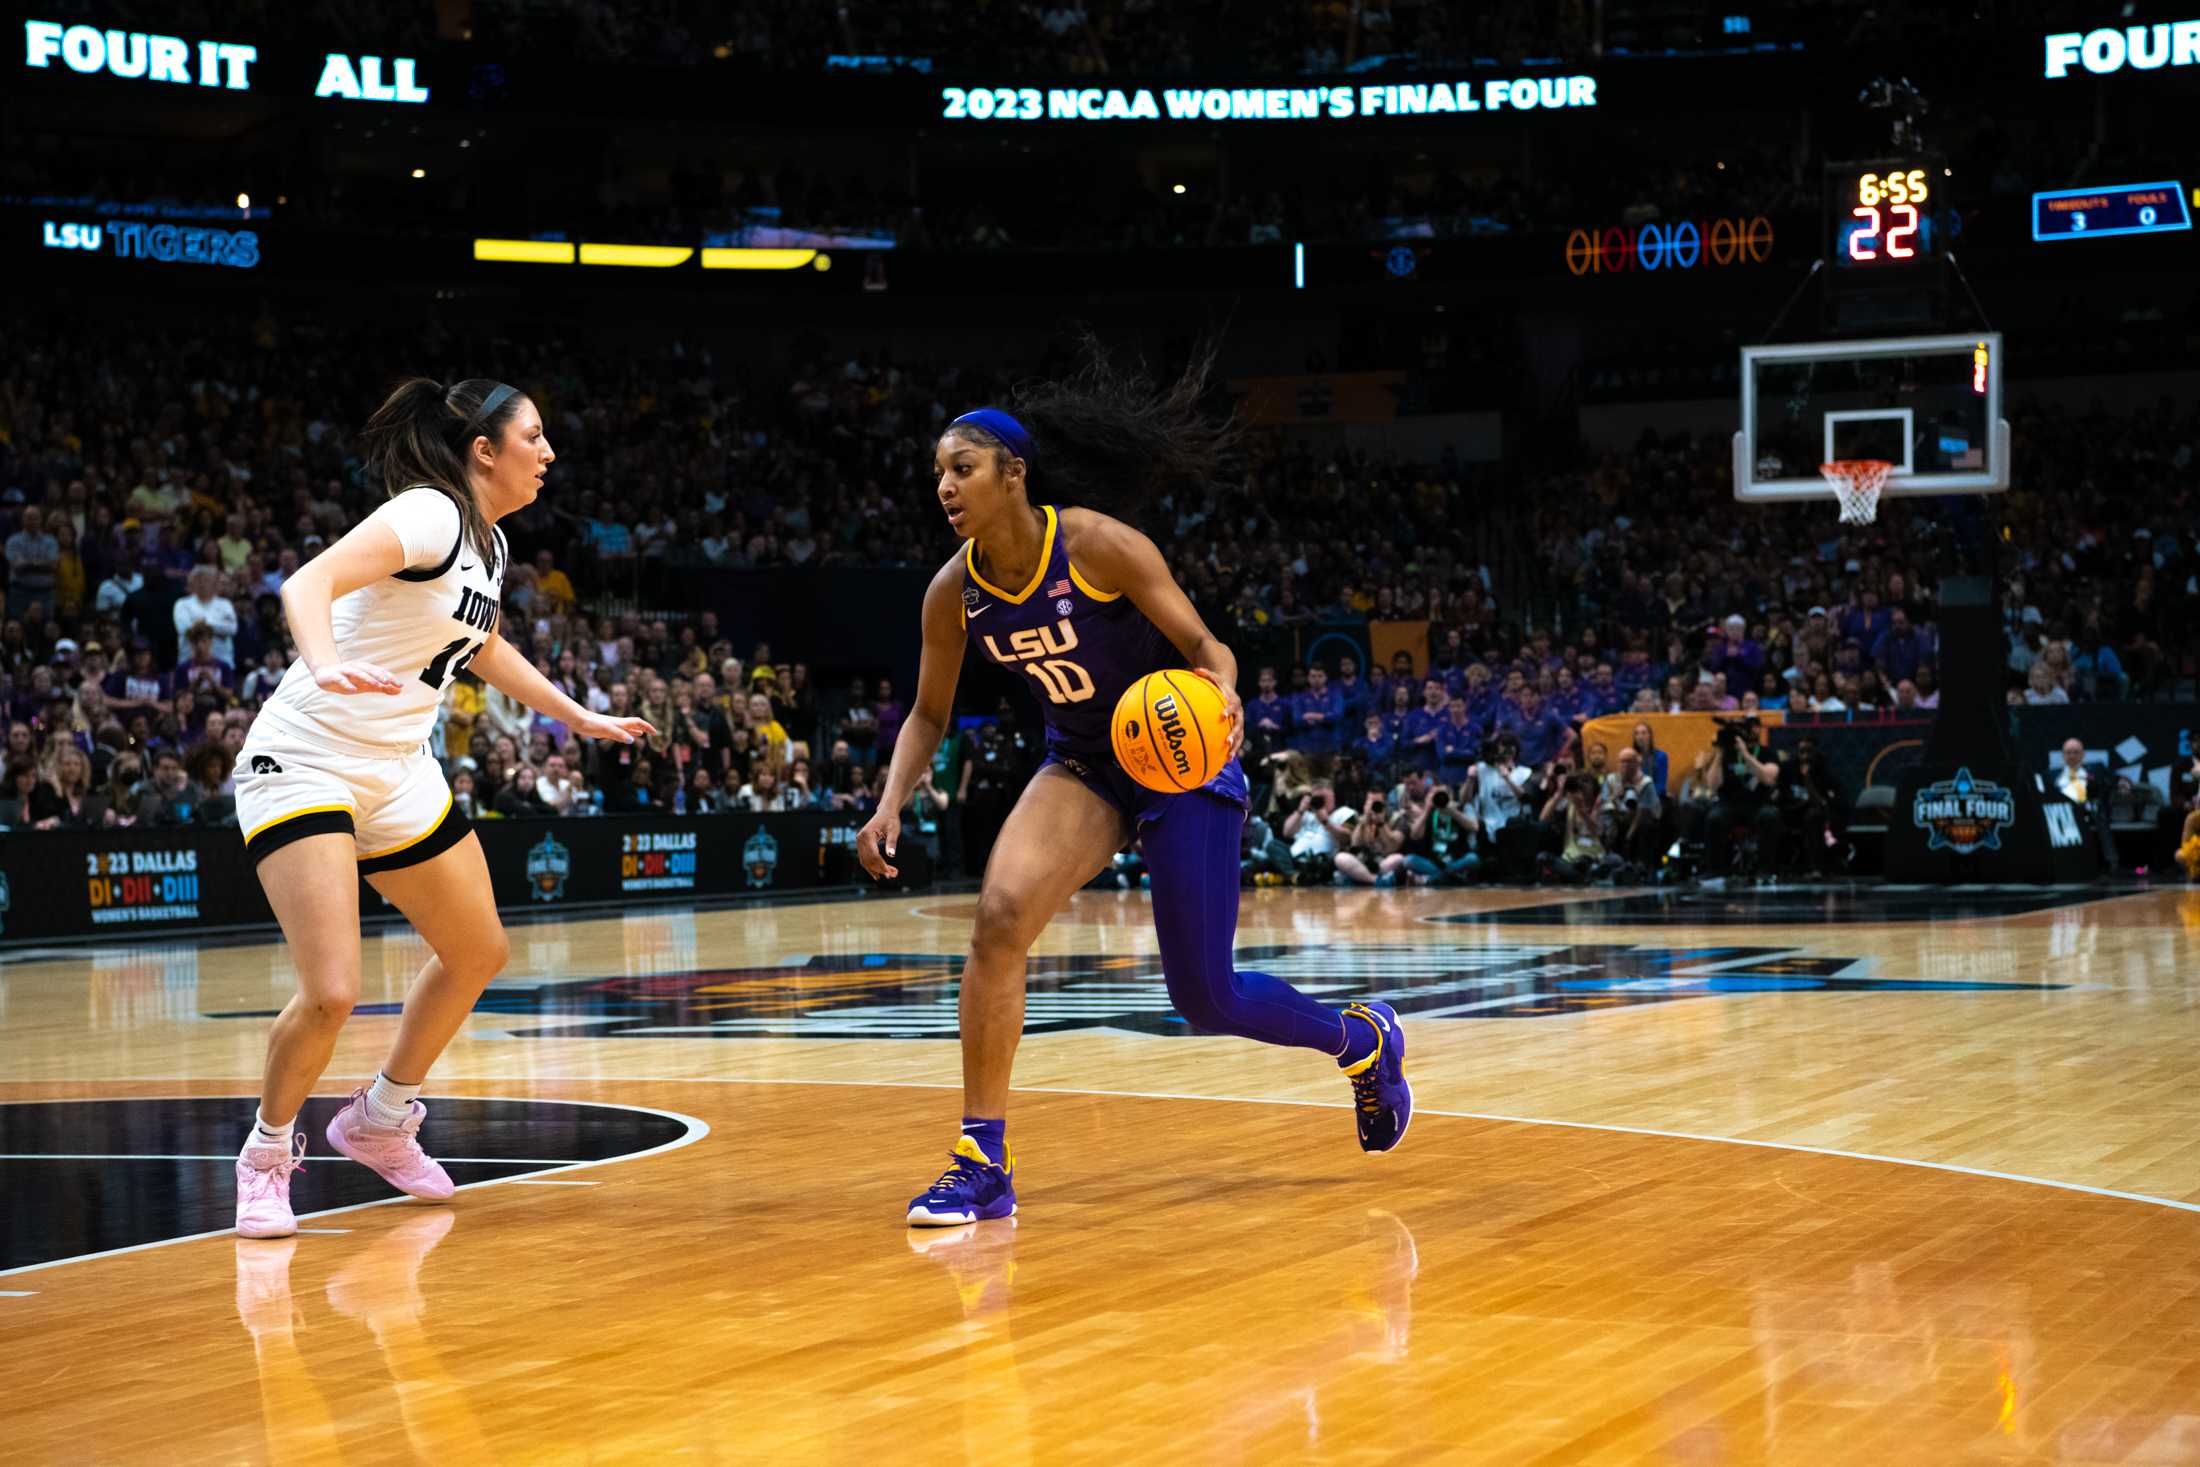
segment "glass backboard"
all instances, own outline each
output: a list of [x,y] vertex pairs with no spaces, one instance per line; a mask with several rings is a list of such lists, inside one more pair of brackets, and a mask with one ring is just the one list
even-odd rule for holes
[[1995,492],[2009,487],[2009,428],[2002,415],[2003,351],[1998,333],[1744,347],[1741,356],[1741,428],[1734,438],[1735,497],[1745,501],[1833,498],[1818,466],[1839,459],[1883,459],[1893,464],[1882,493],[1886,496]]

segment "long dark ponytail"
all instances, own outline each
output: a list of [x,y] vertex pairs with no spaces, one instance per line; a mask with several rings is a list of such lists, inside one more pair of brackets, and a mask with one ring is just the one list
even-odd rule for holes
[[[1059,379],[1023,383],[1010,390],[1009,409],[1030,434],[1033,450],[1027,461],[1027,494],[1031,500],[1092,508],[1136,524],[1145,505],[1164,495],[1200,500],[1230,477],[1240,447],[1238,426],[1228,414],[1210,409],[1215,348],[1211,340],[1197,348],[1180,374],[1166,386],[1156,384],[1140,363],[1118,364],[1089,332],[1078,340],[1076,367]],[[956,434],[1006,449],[997,437],[976,424],[958,424]]]
[[474,438],[485,436],[498,443],[523,395],[491,379],[469,379],[448,386],[421,376],[400,381],[359,434],[366,472],[379,479],[391,497],[423,484],[447,494],[457,506],[466,536],[486,558],[496,555],[496,543],[473,489],[466,465]]

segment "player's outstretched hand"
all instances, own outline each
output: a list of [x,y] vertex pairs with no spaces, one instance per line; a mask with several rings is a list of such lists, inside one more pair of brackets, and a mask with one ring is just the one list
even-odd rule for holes
[[857,855],[865,870],[876,879],[898,877],[898,868],[889,863],[898,843],[901,823],[896,812],[881,808],[859,831],[856,842]]
[[585,737],[629,744],[657,731],[645,720],[636,717],[614,718],[607,715],[591,712],[573,726],[575,732]]
[[403,686],[399,679],[377,665],[362,661],[343,661],[315,671],[314,680],[323,691],[340,694],[377,693],[396,695]]
[[1230,736],[1224,760],[1236,757],[1243,742],[1244,711],[1241,698],[1235,688],[1225,684],[1206,668],[1193,668],[1193,672],[1211,683],[1222,693],[1225,703],[1225,716],[1229,722]]

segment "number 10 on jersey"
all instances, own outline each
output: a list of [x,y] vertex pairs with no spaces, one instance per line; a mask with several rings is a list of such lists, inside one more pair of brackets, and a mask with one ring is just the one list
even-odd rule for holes
[[1095,696],[1096,688],[1088,672],[1081,665],[1061,655],[1075,650],[1080,643],[1074,624],[1066,615],[1051,627],[1044,626],[1019,630],[1009,635],[1009,644],[1005,650],[991,634],[980,638],[990,656],[1001,665],[1023,668],[1038,681],[1050,701],[1057,704],[1084,702]]

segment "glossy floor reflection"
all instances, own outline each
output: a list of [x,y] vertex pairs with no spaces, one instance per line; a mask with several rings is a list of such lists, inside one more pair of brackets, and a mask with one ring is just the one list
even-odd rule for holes
[[[489,1166],[446,1208],[395,1200],[317,1144],[308,1233],[273,1244],[216,1236],[0,1273],[0,1337],[21,1350],[6,1440],[25,1460],[122,1462],[959,1461],[1892,1463],[2200,1461],[2200,1161],[2191,1084],[2200,898],[2159,891],[1941,923],[1607,927],[1588,945],[1519,915],[1522,894],[1277,893],[1247,900],[1245,941],[1314,983],[1412,1001],[1420,1116],[1400,1153],[1358,1154],[1343,1088],[1320,1059],[1191,1035],[1157,1015],[1142,898],[1081,896],[1050,932],[1014,1116],[1025,1213],[1013,1222],[911,1234],[899,1206],[938,1169],[955,1113],[955,1044],[932,1026],[968,916],[962,898],[614,919],[519,929],[513,975],[456,1044],[429,1100],[437,1149]],[[191,1217],[145,1175],[185,1176],[246,1102],[262,1019],[288,980],[279,950],[151,948],[0,964],[0,1153],[87,1158],[0,1163],[15,1213],[20,1167],[72,1168],[38,1203],[46,1234],[141,1238]],[[419,946],[400,935],[368,944],[369,1002],[400,993]],[[363,1014],[334,1068],[368,1068],[393,1021]],[[1449,923],[1472,903],[1497,922]]]

